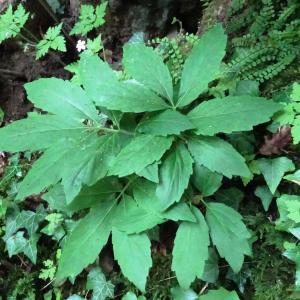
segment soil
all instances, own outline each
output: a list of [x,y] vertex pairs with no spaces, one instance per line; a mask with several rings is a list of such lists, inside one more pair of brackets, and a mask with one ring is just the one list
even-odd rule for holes
[[[130,39],[135,32],[143,32],[146,39],[166,35],[170,32],[178,29],[171,24],[174,16],[183,22],[183,27],[186,31],[193,32],[197,32],[197,25],[202,13],[200,0],[109,0],[108,9],[106,17],[106,23],[102,30],[102,34],[104,39],[104,44],[108,54],[111,58],[110,62],[118,66],[122,55],[121,53],[122,45]],[[68,37],[68,52],[59,56],[57,54],[51,55],[47,55],[42,61],[36,61],[34,55],[34,49],[30,48],[24,50],[24,44],[19,40],[11,40],[0,45],[0,108],[2,108],[5,114],[4,123],[25,117],[28,111],[33,109],[32,104],[27,100],[23,85],[27,82],[32,81],[41,77],[49,77],[53,76],[63,78],[69,78],[70,74],[64,70],[62,63],[67,64],[76,60],[77,56],[75,49],[76,40],[72,37]],[[55,24],[54,20],[36,0],[26,0],[25,5],[32,12],[34,16],[31,20],[27,22],[26,27],[36,36],[40,39],[47,28]],[[64,14],[56,17],[63,20],[67,31],[74,23],[79,13],[81,2],[95,4],[100,1],[94,1],[64,0],[60,2],[65,6]],[[10,3],[14,4],[21,1],[7,0],[0,0],[0,12],[4,10]]]

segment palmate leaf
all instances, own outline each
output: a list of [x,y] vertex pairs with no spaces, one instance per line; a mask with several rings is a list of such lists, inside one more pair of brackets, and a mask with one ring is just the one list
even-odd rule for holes
[[189,149],[196,163],[200,165],[203,165],[212,171],[222,174],[229,178],[235,175],[239,176],[248,177],[250,176],[250,171],[245,163],[245,159],[227,142],[217,137],[208,137],[200,136],[198,137],[194,137],[189,139],[188,144]]
[[114,228],[113,227],[112,236],[113,248],[115,257],[119,264],[123,274],[138,287],[141,291],[145,291],[145,287],[148,274],[149,270],[152,265],[151,252],[151,244],[149,239],[146,234],[138,234],[128,235]]
[[14,255],[16,255],[20,253],[24,253],[32,262],[34,264],[36,264],[37,250],[37,242],[40,236],[36,234],[32,235],[28,240],[24,236],[24,232],[20,231],[14,235],[5,240],[6,246],[9,256],[10,257]]
[[229,97],[217,99],[209,100],[201,103],[188,114],[189,119],[197,129],[197,134],[207,135],[211,136],[221,132],[226,133],[230,133],[238,131],[244,131],[251,130],[254,126],[268,121],[275,112],[279,111],[282,107],[281,105],[270,100],[258,97],[244,96],[229,96]]
[[114,297],[114,286],[111,282],[106,280],[105,276],[99,267],[96,267],[91,270],[88,275],[86,287],[88,289],[93,290],[92,300],[104,300],[108,298],[106,297],[110,297],[110,298]]
[[130,174],[135,173],[142,171],[145,167],[159,160],[162,156],[170,147],[174,138],[168,137],[157,137],[150,135],[141,135],[132,139],[132,140],[127,146],[123,148],[114,161],[109,173],[111,175],[125,176]]
[[168,154],[160,168],[160,181],[157,187],[156,194],[162,203],[165,209],[172,205],[174,203],[179,201],[184,191],[188,187],[189,179],[193,171],[193,160],[185,146],[182,144],[178,144],[174,150]]
[[187,222],[181,223],[177,231],[173,251],[172,270],[175,271],[177,279],[181,287],[187,290],[196,277],[200,278],[204,270],[205,262],[208,258],[208,253],[209,237],[208,228],[204,218],[200,211],[194,207],[193,212],[197,220],[195,223]]
[[179,94],[178,100],[176,104],[177,107],[182,107],[189,104],[208,88],[208,84],[216,78],[220,69],[221,61],[225,54],[225,51],[227,39],[222,26],[219,24],[203,35],[197,44],[193,48],[184,65],[183,70]]
[[[74,277],[80,273],[85,267],[94,262],[103,247],[107,243],[111,230],[111,223],[110,221],[113,215],[114,209],[116,205],[116,201],[108,201],[106,202],[101,202],[92,208],[88,214],[78,222],[75,228],[71,232],[66,241],[62,250],[62,254],[59,263],[58,270],[56,276],[57,281],[59,281],[70,276]],[[88,249],[83,255],[83,249]]]
[[206,219],[210,230],[210,234],[214,245],[216,246],[220,256],[225,258],[235,273],[239,272],[242,266],[244,259],[244,255],[250,255],[251,252],[248,240],[251,236],[242,220],[242,216],[235,210],[221,203],[207,203]]
[[123,64],[127,73],[140,82],[155,92],[166,98],[173,105],[173,92],[172,79],[169,71],[167,67],[164,63],[160,55],[155,52],[151,47],[147,47],[143,44],[139,43],[134,43],[128,44],[124,47]]

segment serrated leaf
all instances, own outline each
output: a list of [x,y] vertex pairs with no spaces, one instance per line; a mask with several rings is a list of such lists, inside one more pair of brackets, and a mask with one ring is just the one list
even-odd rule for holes
[[300,84],[296,82],[293,85],[293,90],[291,94],[291,98],[292,100],[298,102],[296,101],[300,101]]
[[97,122],[99,120],[96,109],[91,101],[80,87],[73,84],[68,81],[56,78],[48,78],[46,79],[40,79],[24,85],[27,92],[29,100],[37,107],[61,117],[78,120],[87,119]]
[[[102,203],[102,202],[92,208],[88,214],[78,222],[76,226],[68,236],[62,250],[62,252],[56,276],[57,281],[61,280],[70,276],[74,277],[80,273],[84,268],[95,261],[101,250],[106,243],[109,237],[111,229],[110,219],[113,214],[113,210],[116,204],[116,201],[109,201]],[[82,250],[87,249],[88,249],[83,256]]]
[[198,43],[193,48],[190,54],[186,60],[183,69],[181,82],[178,100],[176,106],[181,107],[189,104],[208,88],[208,84],[217,77],[220,67],[223,56],[224,58],[227,39],[222,26],[219,24],[202,36]]
[[110,297],[110,298],[114,297],[114,286],[111,282],[106,280],[105,276],[99,267],[96,267],[91,270],[88,275],[87,280],[86,288],[92,290],[93,290],[92,299],[93,300],[104,300],[108,298],[106,297]]
[[300,185],[300,170],[297,170],[295,173],[284,176],[283,178],[298,185]]
[[157,215],[166,220],[170,220],[177,221],[181,220],[186,221],[195,222],[196,220],[193,214],[189,208],[186,203],[179,203],[171,206],[169,209],[165,210],[164,205],[159,199],[156,194],[156,186],[157,185],[145,180],[137,180],[133,186],[133,190],[134,198],[138,205],[140,207],[153,214]]
[[134,80],[127,80],[129,81],[117,82],[104,82],[95,90],[98,94],[97,99],[93,99],[98,106],[102,106],[108,109],[113,110],[118,110],[124,112],[136,112],[134,113],[156,111],[165,109],[169,107],[165,101],[156,94],[146,87],[140,83]]
[[222,174],[229,178],[235,175],[238,176],[248,177],[251,175],[249,169],[245,163],[245,159],[233,148],[231,144],[217,137],[208,137],[200,136],[193,138],[189,139],[188,144],[189,149],[196,163],[200,165],[203,165],[212,171]]
[[53,145],[53,142],[65,137],[75,138],[88,130],[88,127],[81,123],[67,118],[64,118],[53,115],[47,115],[29,114],[28,118],[14,122],[0,130],[0,147],[1,151],[17,152],[18,151],[28,151],[26,150],[34,151],[47,148]]
[[273,198],[273,196],[268,187],[266,186],[259,186],[255,189],[254,193],[261,201],[265,211],[268,211],[270,205]]
[[182,144],[178,144],[174,150],[167,155],[160,168],[159,175],[160,181],[157,187],[156,194],[157,196],[163,204],[164,208],[168,208],[170,206],[174,203],[179,201],[184,191],[188,187],[189,179],[193,171],[193,160],[185,146]]
[[166,110],[154,116],[144,119],[140,124],[139,122],[138,131],[140,132],[149,134],[165,136],[173,134],[180,134],[180,132],[194,128],[193,124],[192,124],[187,117],[176,111],[172,110]]
[[[276,229],[281,230],[287,231],[294,226],[294,222],[290,219],[289,214],[290,214],[295,203],[299,203],[300,203],[300,196],[284,194],[282,195],[276,199],[278,209],[280,216],[280,218],[276,220]],[[297,204],[295,205],[298,206]]]
[[194,174],[192,179],[193,183],[195,186],[201,193],[204,197],[207,197],[213,195],[220,187],[222,183],[223,176],[220,174],[213,172],[207,168],[201,165],[197,164],[195,164],[194,169]]
[[141,135],[132,139],[132,141],[125,147],[121,151],[114,161],[109,173],[111,175],[125,176],[133,173],[137,173],[143,170],[147,166],[159,160],[162,156],[170,147],[172,143],[173,139],[165,137],[157,137],[149,135]]
[[46,33],[43,38],[36,46],[37,50],[36,55],[36,59],[39,59],[45,55],[47,54],[50,49],[66,52],[66,42],[65,38],[61,34],[62,27],[62,23],[58,25],[53,27],[49,27]]
[[299,244],[285,242],[284,245],[285,250],[286,250],[283,254],[284,256],[294,262],[296,265],[295,283],[296,291],[299,291],[300,289],[300,253]]
[[125,231],[127,234],[140,233],[148,229],[150,229],[163,222],[163,218],[159,213],[154,210],[145,209],[145,207],[139,206],[137,204],[130,196],[126,195],[118,206],[115,215],[113,222],[114,227],[121,231]]
[[272,194],[274,194],[283,177],[286,172],[293,171],[295,170],[295,166],[291,160],[285,157],[277,157],[279,158],[271,159],[265,159],[267,158],[258,159],[257,161],[259,168],[263,175],[270,190]]
[[[80,59],[78,68],[80,79],[85,90],[87,94],[93,101],[97,102],[98,97],[99,93],[98,90],[104,82],[110,82],[118,84],[118,82],[116,74],[110,67],[106,62],[102,61],[99,57],[95,55],[91,55],[83,54]],[[97,78],[97,80],[94,79]]]
[[0,15],[0,43],[9,38],[17,36],[17,35],[23,27],[27,21],[29,17],[29,13],[26,12],[22,4],[19,4],[14,12],[12,6],[13,5],[9,5],[7,9],[4,13]]
[[[99,180],[106,176],[110,166],[115,156],[116,152],[118,152],[118,147],[115,147],[114,143],[117,142],[114,135],[109,135],[95,138],[92,134],[88,138],[82,141],[86,145],[69,153],[68,163],[62,173],[62,182],[66,196],[67,204],[71,203],[74,198],[78,195],[83,185],[87,185],[90,186],[94,184]],[[77,166],[75,168],[71,166]]]
[[167,67],[164,63],[160,55],[155,52],[151,47],[147,47],[143,44],[139,43],[131,43],[124,46],[123,63],[125,71],[135,79],[154,91],[159,94],[166,98],[173,105],[173,92],[172,79],[169,71]]
[[52,210],[57,210],[65,212],[71,215],[76,212],[82,209],[86,208],[90,208],[96,204],[101,201],[105,201],[113,198],[117,192],[121,192],[122,187],[116,179],[111,177],[106,177],[95,184],[91,186],[83,186],[80,192],[69,205],[66,201],[65,191],[62,184],[57,184],[41,197],[46,201],[47,201]]
[[221,288],[217,290],[210,290],[206,295],[200,296],[199,300],[240,300],[236,292],[234,291],[230,292],[224,289],[225,288]]
[[151,244],[149,239],[146,234],[127,235],[127,234],[117,230],[118,229],[113,228],[112,236],[113,248],[115,257],[119,264],[123,274],[132,282],[142,291],[145,291],[145,287],[148,274],[149,270],[152,265],[151,252]]
[[204,270],[200,277],[200,279],[206,282],[213,283],[215,283],[217,280],[219,275],[218,256],[215,251],[214,248],[209,248],[209,256],[205,263]]
[[91,31],[92,30],[97,28],[105,23],[105,22],[104,18],[107,5],[107,1],[104,1],[94,8],[92,5],[87,5],[85,4],[81,5],[79,20],[76,22],[70,33],[70,35],[85,35]]
[[[110,162],[114,158],[112,146],[114,143],[114,136],[104,136],[99,138],[96,134],[92,134],[88,132],[74,140],[60,140],[49,148],[45,152],[35,163],[25,178],[20,184],[17,199],[21,200],[32,194],[37,194],[41,192],[47,187],[58,182],[62,178],[62,180],[66,194],[67,203],[70,203],[79,192],[83,184],[91,185],[106,175]],[[95,164],[102,167],[94,168]],[[39,177],[39,181],[35,180]]]
[[158,171],[158,163],[154,163],[150,165],[149,165],[142,170],[136,173],[138,174],[138,175],[147,179],[150,181],[157,183],[159,182]]
[[171,288],[171,291],[172,299],[177,300],[196,300],[198,299],[198,295],[191,289],[185,290],[180,287],[174,287],[176,288]]
[[210,234],[214,245],[216,246],[221,257],[225,258],[235,273],[239,272],[242,266],[244,259],[244,255],[250,255],[250,248],[248,240],[251,236],[242,220],[242,216],[238,212],[227,206],[223,204],[217,203],[207,203],[207,208],[206,217],[207,223],[210,229]]
[[197,220],[196,223],[186,222],[181,223],[177,231],[173,251],[172,269],[176,274],[177,280],[182,288],[188,289],[196,277],[200,278],[204,270],[205,262],[208,258],[209,234],[207,225],[203,216],[199,210],[194,207],[193,212]]
[[118,192],[121,192],[122,187],[116,178],[106,177],[91,186],[83,186],[80,192],[68,206],[68,209],[74,212],[78,211],[84,208],[89,208],[101,201],[104,201],[109,199],[113,196]]
[[205,101],[200,104],[189,113],[188,116],[191,121],[197,129],[197,134],[199,134],[211,136],[221,132],[226,133],[230,133],[238,131],[245,131],[252,130],[253,126],[267,122],[271,118],[273,114],[281,109],[281,105],[270,100],[265,100],[264,98],[247,96],[229,96],[229,97]]

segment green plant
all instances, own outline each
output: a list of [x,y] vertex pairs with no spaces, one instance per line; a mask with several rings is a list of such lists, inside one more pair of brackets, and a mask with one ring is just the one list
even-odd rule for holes
[[74,26],[70,33],[72,35],[85,35],[94,29],[98,28],[99,27],[104,24],[105,21],[104,18],[107,5],[107,1],[101,3],[94,8],[92,5],[81,5],[81,9],[79,19],[77,22]]
[[[174,243],[172,268],[181,287],[187,290],[196,278],[204,278],[205,265],[210,258],[209,244],[213,244],[235,273],[241,269],[245,255],[251,255],[250,234],[237,211],[224,203],[220,203],[201,197],[198,185],[192,183],[192,176],[197,182],[205,180],[196,170],[205,167],[207,173],[216,183],[218,190],[220,177],[224,176],[230,179],[234,176],[247,178],[252,177],[244,157],[225,139],[223,134],[252,130],[253,126],[267,122],[283,106],[265,98],[246,95],[232,96],[215,99],[199,98],[208,88],[208,84],[220,76],[220,65],[225,52],[227,38],[220,24],[206,33],[194,46],[183,67],[179,90],[173,88],[170,72],[160,56],[153,49],[141,44],[129,44],[124,47],[123,66],[131,80],[119,81],[115,72],[99,58],[90,54],[82,55],[79,64],[80,80],[84,89],[69,82],[55,78],[41,79],[25,85],[28,97],[36,106],[49,114],[30,113],[27,119],[19,121],[0,129],[0,150],[13,152],[43,150],[42,154],[20,184],[16,198],[19,202],[33,194],[38,194],[49,189],[43,197],[55,209],[71,215],[79,211],[81,217],[88,208],[87,213],[77,221],[76,225],[64,241],[56,278],[58,283],[67,278],[74,278],[85,268],[95,261],[111,234],[114,253],[123,274],[141,290],[145,291],[147,276],[152,263],[148,230],[169,220],[176,221],[179,225]],[[108,118],[105,123],[99,111]],[[209,299],[212,291],[201,299]],[[214,54],[210,52],[214,44]],[[82,249],[87,249],[83,256]]]
[[36,47],[37,49],[36,55],[36,59],[39,59],[46,55],[50,49],[55,50],[61,51],[62,52],[66,52],[66,42],[64,36],[61,35],[62,26],[63,24],[62,23],[58,25],[57,26],[48,28],[48,29],[45,35],[42,40],[38,43]]
[[[231,9],[228,12],[229,21],[227,27],[228,32],[236,35],[232,40],[232,50],[233,54],[230,61],[224,71],[226,77],[232,79],[249,79],[264,82],[274,78],[279,74],[282,74],[279,85],[290,80],[292,75],[294,78],[299,75],[299,71],[293,64],[299,64],[299,28],[300,24],[299,20],[300,8],[299,1],[293,0],[288,1],[268,0],[255,1],[249,0],[247,1],[233,1]],[[277,89],[275,83],[271,83],[273,89]],[[293,74],[288,70],[293,69]]]
[[0,44],[5,40],[9,39],[9,38],[17,36],[20,32],[24,25],[28,19],[29,15],[21,4],[20,3],[15,11],[13,11],[12,5],[10,5],[4,14],[0,15]]
[[[286,125],[290,125],[291,127],[291,132],[293,139],[293,143],[297,145],[300,141],[300,115],[299,117],[300,109],[300,84],[296,83],[294,83],[292,89],[292,91],[289,96],[288,99],[281,94],[279,98],[284,106],[283,110],[275,114],[273,118],[275,124],[280,125],[278,126]],[[287,91],[282,92],[287,94]],[[288,102],[284,101],[284,100],[288,100]]]
[[166,37],[162,38],[156,38],[149,41],[148,44],[156,47],[155,50],[162,56],[165,63],[168,67],[170,71],[173,81],[174,85],[178,84],[181,78],[182,71],[184,63],[190,52],[193,46],[199,39],[197,35],[191,34],[184,34],[180,32],[175,38],[170,38]]

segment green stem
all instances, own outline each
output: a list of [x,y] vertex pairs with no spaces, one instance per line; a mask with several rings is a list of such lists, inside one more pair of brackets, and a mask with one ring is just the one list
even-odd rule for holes
[[[56,16],[55,15],[52,10],[44,0],[38,0],[38,1],[40,4],[50,16],[54,21],[57,25],[58,24],[60,23]],[[62,27],[62,31],[68,40],[74,45],[76,45],[76,44],[73,40],[63,28]]]
[[19,35],[22,39],[30,45],[35,47],[36,45],[36,44],[25,36],[20,32]]
[[119,195],[117,196],[116,201],[120,200],[121,198],[124,194],[128,188],[131,184],[137,177],[133,177],[135,178],[130,179],[128,182],[121,191]]
[[29,31],[26,27],[23,27],[23,30],[37,43],[39,42],[38,38],[32,33],[31,33],[30,29]]

